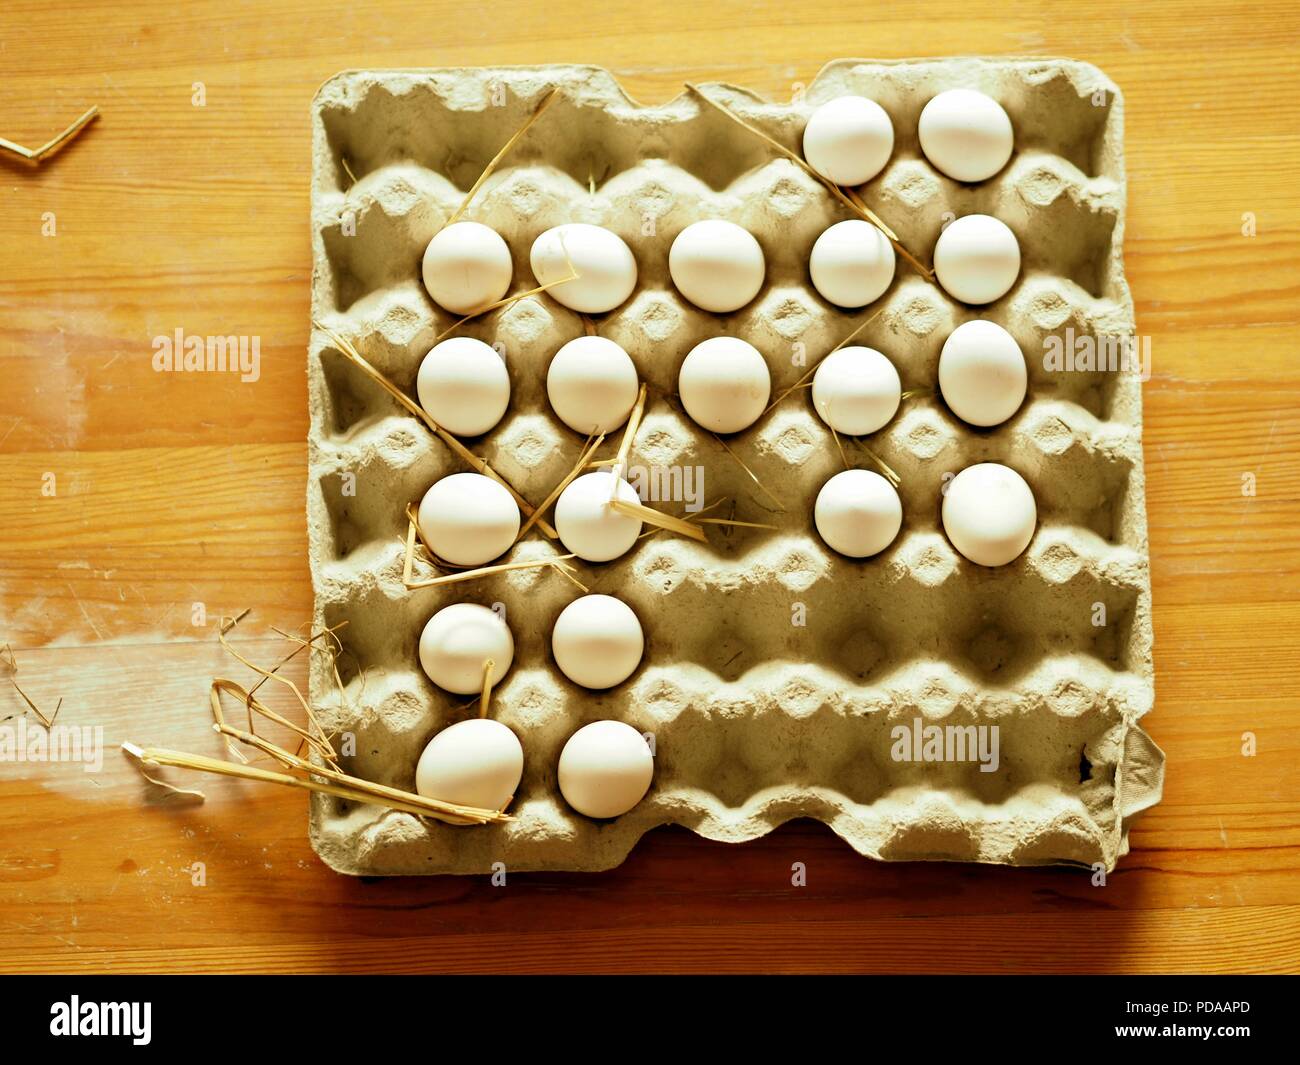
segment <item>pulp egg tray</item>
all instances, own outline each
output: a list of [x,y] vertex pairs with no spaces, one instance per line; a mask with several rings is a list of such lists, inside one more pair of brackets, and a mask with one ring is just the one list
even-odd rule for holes
[[[437,479],[468,467],[314,329],[311,340],[308,520],[317,627],[342,623],[344,699],[324,661],[314,663],[310,690],[327,726],[356,739],[347,772],[413,790],[416,760],[433,733],[477,711],[429,683],[418,662],[418,637],[430,615],[452,602],[501,604],[517,645],[513,666],[494,693],[493,716],[521,737],[526,767],[506,824],[461,828],[316,793],[311,799],[311,841],[330,867],[352,874],[479,873],[493,870],[601,870],[620,864],[644,832],[670,822],[717,841],[746,842],[796,817],[823,821],[863,856],[1111,867],[1126,850],[1130,818],[1160,798],[1164,756],[1138,725],[1153,703],[1152,631],[1138,375],[1047,367],[1042,354],[1052,342],[1134,333],[1133,306],[1121,266],[1125,192],[1120,94],[1097,68],[1071,60],[970,58],[890,62],[841,59],[828,65],[794,102],[772,102],[723,83],[698,87],[794,151],[813,108],[844,93],[871,97],[889,112],[897,137],[891,161],[861,197],[926,264],[946,220],[976,212],[1003,219],[1020,239],[1023,269],[1011,292],[986,308],[962,306],[900,259],[893,284],[874,306],[847,312],[822,301],[808,279],[809,250],[822,230],[852,215],[796,164],[689,91],[660,106],[634,103],[606,70],[582,66],[344,72],[324,84],[313,103],[313,317],[344,336],[409,396],[421,358],[456,318],[434,306],[420,282],[421,254],[493,157],[553,87],[559,95],[476,194],[464,216],[497,229],[514,254],[513,293],[535,288],[528,255],[536,236],[561,222],[592,222],[617,232],[635,252],[640,276],[632,298],[593,324],[630,353],[651,396],[630,464],[701,472],[711,513],[777,528],[707,525],[707,546],[661,530],[609,564],[573,563],[583,585],[627,601],[645,628],[646,654],[632,678],[606,693],[577,688],[553,664],[548,637],[559,612],[582,592],[549,566],[412,592],[402,586],[406,508]],[[811,519],[816,492],[846,461],[802,389],[724,446],[684,415],[673,392],[684,355],[706,337],[737,335],[765,354],[776,396],[877,310],[881,312],[855,340],[887,354],[910,392],[893,421],[864,443],[901,478],[904,528],[881,556],[853,561],[828,549]],[[499,346],[512,379],[511,407],[494,431],[466,443],[536,505],[571,470],[585,441],[550,411],[544,384],[549,359],[586,323],[544,293],[467,322],[458,332]],[[964,560],[947,541],[938,517],[944,478],[985,460],[1013,466],[1034,489],[1040,522],[1029,548],[1012,564],[989,570]],[[953,417],[935,390],[939,349],[956,325],[978,316],[1003,324],[1027,355],[1029,397],[1010,422],[979,431]],[[557,762],[565,740],[583,724],[611,717],[654,737],[655,775],[649,794],[628,814],[602,823],[571,811],[557,789]],[[1015,152],[1003,172],[978,185],[957,184],[926,162],[916,139],[920,109],[938,91],[978,88],[1002,103],[1015,125]],[[737,313],[713,315],[684,301],[667,275],[670,242],[690,222],[728,218],[755,234],[768,261],[761,293]],[[926,726],[998,726],[996,771],[976,761],[896,761],[894,729]],[[523,560],[564,550],[534,531],[509,557]],[[848,462],[872,468],[858,444],[841,440]],[[682,515],[683,501],[650,499],[646,503]]]

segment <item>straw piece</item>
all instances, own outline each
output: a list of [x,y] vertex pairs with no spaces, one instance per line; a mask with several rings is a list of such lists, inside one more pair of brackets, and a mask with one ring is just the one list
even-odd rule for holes
[[[408,522],[408,530],[405,545],[403,572],[403,584],[409,590],[413,590],[462,582],[511,571],[548,566],[568,576],[566,560],[576,557],[573,553],[531,560],[522,560],[461,570],[437,577],[420,580],[415,579],[413,569],[414,553],[418,531],[417,523],[412,517]],[[434,554],[434,565],[443,565]]]
[[539,102],[532,114],[519,129],[515,132],[487,165],[467,194],[459,207],[448,219],[443,228],[452,224],[464,213],[473,198],[487,179],[518,141],[541,116],[557,96],[559,89],[555,87]]
[[571,582],[585,594],[590,594],[590,588],[577,579],[569,570],[568,566],[556,566],[555,571],[559,573]]
[[223,691],[241,697],[260,714],[271,717],[273,712],[235,681],[215,678],[210,689],[210,699],[215,731],[263,752],[288,769],[307,773],[312,778],[318,778],[379,797],[405,803],[415,801],[418,806],[431,801],[439,813],[453,812],[458,818],[467,817],[478,822],[479,809],[446,803],[372,782],[343,773],[340,769],[322,766],[299,756],[259,736],[233,727],[226,722],[222,709],[220,696]]
[[[919,259],[898,239],[892,239],[891,244],[896,253],[901,257],[922,277],[931,283],[935,283],[935,274],[933,268],[927,266]],[[862,203],[855,190],[849,190],[850,195],[855,203],[861,210],[866,220],[880,228],[882,224],[874,213]]]
[[11,677],[11,683],[15,690],[40,721],[47,731],[51,729],[54,724],[61,709],[62,697],[58,699],[55,709],[48,717],[38,708],[34,702]]
[[[418,419],[459,457],[476,471],[495,480],[508,490],[523,513],[529,517],[534,513],[534,509],[505,478],[500,475],[484,460],[475,455],[459,440],[436,424],[428,413],[367,361],[347,339],[319,321],[314,321],[313,325],[329,337],[338,351],[384,389],[406,410]],[[539,519],[537,525],[549,540],[558,537],[552,526]]]
[[846,470],[852,468],[845,453],[838,434],[833,425],[827,424],[831,431],[834,442],[839,453],[843,464]]
[[219,619],[219,632],[224,633],[228,632],[242,621],[247,615],[251,613],[251,608],[245,608],[232,617],[226,617],[224,616]]
[[[335,633],[349,623],[345,620],[332,627],[324,628],[306,638],[271,625],[271,630],[283,638],[298,645],[295,649],[281,658],[267,673],[273,674],[304,650],[324,650],[329,654],[331,668],[341,699],[344,698],[344,686],[337,668],[337,654],[341,653],[342,645]],[[270,677],[263,675],[249,691],[250,696],[254,695]],[[227,750],[244,763],[248,761],[238,749],[227,743]],[[253,706],[250,698],[247,706],[250,732],[254,730]],[[316,726],[322,736],[327,736],[326,730],[312,716],[308,720]],[[328,646],[318,648],[316,641],[326,639],[330,642]],[[286,728],[297,731],[296,726],[281,719]],[[310,746],[305,739],[299,744],[299,751]],[[231,626],[250,612],[246,608]],[[275,715],[268,714],[274,721]]]
[[742,119],[732,110],[703,92],[699,87],[686,83],[688,87],[729,118],[764,141],[799,167],[820,184],[843,205],[862,217],[882,232],[897,247],[898,235],[865,204],[853,189],[839,186],[813,168],[802,156],[788,148],[756,126]]
[[615,497],[618,481],[623,478],[627,460],[636,434],[639,429],[647,399],[647,387],[644,381],[640,385],[637,399],[626,423],[625,429],[615,458],[614,469],[617,477],[611,489],[611,498]]
[[[183,787],[171,783],[149,772],[146,762],[134,758],[134,763],[138,772],[148,783],[162,792],[164,797],[163,802],[159,805],[180,806],[200,805],[206,802],[206,794],[201,790]],[[247,760],[243,759],[245,765]]]
[[831,354],[845,346],[883,313],[885,308],[881,307],[857,326],[848,335],[844,337],[832,348],[815,361],[798,380],[795,384],[786,389],[774,400],[768,406],[760,415],[760,419],[765,416],[791,394],[804,386],[821,362]]
[[408,529],[405,543],[403,573],[403,583],[409,590],[414,579],[413,570],[413,563],[417,532],[416,522],[408,520]]
[[[124,741],[120,748],[131,757],[146,765],[170,766],[329,794],[352,801],[381,805],[406,812],[459,824],[498,822],[513,819],[493,811],[475,811],[475,815],[451,813],[446,809],[449,805],[426,799],[430,806],[407,800],[381,796],[358,787],[329,784],[247,765],[242,765],[160,747],[142,747],[130,741]],[[361,785],[370,783],[351,777]],[[421,798],[412,794],[411,799]]]
[[[685,87],[734,122],[761,139],[771,147],[805,171],[808,175],[821,184],[837,199],[858,214],[862,213],[841,188],[812,168],[803,157],[785,146],[758,127],[743,119],[728,107],[711,97],[695,84],[686,81]],[[896,239],[892,231],[882,222],[873,222],[889,239]]]
[[722,439],[717,433],[712,434],[714,439],[754,482],[776,505],[779,510],[784,511],[786,508],[779,498],[764,485],[757,476],[749,467]]
[[800,390],[810,385],[808,378],[814,373],[817,366],[827,356],[823,356],[822,359],[818,359],[795,383],[784,390],[769,404],[760,417],[763,417],[796,391]]
[[521,527],[516,542],[527,532],[535,520],[540,520],[539,515],[543,514],[559,497],[565,489],[581,472],[590,457],[599,447],[606,437],[602,432],[594,441],[589,438],[572,469],[555,487],[548,495],[537,510]]
[[423,408],[416,403],[364,358],[350,341],[329,327],[318,321],[313,321],[314,326],[328,336],[342,355],[357,366],[386,391],[407,411],[421,421],[434,433],[440,433],[440,428]]
[[[214,678],[210,686],[210,700],[214,713],[214,719],[223,726],[219,731],[225,731],[224,724],[225,720],[220,708],[219,697],[223,691],[242,697],[251,722],[254,711],[302,738],[309,748],[316,749],[308,733],[267,706],[241,685],[226,678]],[[251,723],[247,733],[260,743],[270,742],[257,735]],[[327,764],[335,769],[339,768],[334,758],[326,758]],[[311,721],[319,726],[313,715]]]
[[549,558],[514,562],[482,567],[473,570],[448,574],[434,578],[404,582],[407,590],[415,590],[464,582],[491,576],[506,572],[547,566],[563,570],[562,560],[576,557],[571,554]]
[[[309,637],[305,638],[271,625],[271,630],[286,640],[297,643],[298,647],[281,658],[267,673],[274,674],[284,665],[291,661],[304,650],[310,650],[317,640],[329,636],[333,636],[334,630],[327,628],[313,634]],[[254,694],[268,680],[270,676],[263,676],[249,691]],[[349,623],[345,620],[339,623],[335,628],[344,627]],[[245,614],[251,611],[245,610]]]
[[60,697],[52,714],[47,717],[17,683],[16,679],[17,669],[16,659],[10,645],[6,643],[0,653],[0,662],[4,663],[5,673],[15,690],[44,727],[49,731],[57,718],[63,701]]
[[418,510],[415,504],[409,502],[405,508],[404,513],[408,520],[408,539],[412,528],[420,544],[424,549],[433,565],[440,569],[448,571],[461,571],[476,568],[457,565],[444,560],[439,556],[425,537],[423,532],[419,525]]
[[901,485],[901,477],[871,449],[859,440],[853,440],[867,455],[870,459],[879,469],[884,477],[896,488]]
[[825,187],[833,197],[881,231],[900,255],[928,280],[933,281],[933,272],[922,264],[903,246],[896,233],[868,207],[854,189],[845,190],[817,172],[799,155],[789,149],[757,127],[745,121],[723,104],[708,96],[697,85],[687,82],[686,87],[732,120],[763,140],[806,172]]
[[495,661],[489,658],[484,662],[482,690],[479,701],[479,718],[486,718],[489,710],[490,698],[492,691],[492,671],[495,666]]
[[670,515],[638,503],[633,503],[620,499],[611,499],[609,505],[619,512],[638,518],[647,524],[668,530],[698,541],[707,543],[707,539],[702,530],[686,520]]
[[[310,726],[315,729],[315,734],[292,723],[272,711],[264,710],[265,716],[297,734],[330,766],[338,769],[337,754],[325,730],[319,723],[309,703],[295,683],[287,678],[258,666],[236,651],[225,638],[229,629],[218,632],[218,640],[224,650],[242,664],[265,678],[274,680],[289,688],[302,708]],[[247,704],[250,709],[254,708],[251,695]],[[215,679],[213,685],[218,685]]]
[[891,241],[895,242],[899,239],[892,229],[883,223],[863,200],[860,191],[855,187],[848,187],[836,186],[841,188],[845,196],[860,213],[880,229]]
[[891,230],[885,226],[863,200],[859,191],[853,187],[844,190],[847,197],[867,220],[881,229],[890,239],[895,251],[909,263],[919,274],[932,283],[936,280],[933,268],[926,266],[908,250]]
[[543,293],[559,285],[578,279],[581,275],[570,265],[570,271],[568,276],[551,281],[529,290],[505,297],[493,303],[474,311],[455,322],[435,338],[435,343],[445,339],[465,323],[490,311],[501,308],[523,299]]
[[[716,499],[713,503],[707,504],[690,515],[690,520],[699,520],[699,516],[702,515],[728,501],[728,497],[723,496]],[[734,500],[729,500],[733,504],[731,509],[734,514]]]
[[30,149],[4,138],[0,138],[0,151],[7,152],[27,162],[38,165],[47,158],[55,154],[65,146],[99,115],[98,106],[92,106],[62,131],[38,148]]
[[[403,581],[408,589],[413,589],[457,582],[514,570],[551,566],[561,572],[569,568],[565,560],[576,557],[573,553],[530,560],[522,560],[475,567],[454,567],[436,555],[420,533],[414,509],[409,503],[406,512],[408,522],[403,571]],[[455,571],[447,575],[422,581],[415,581],[413,573],[414,551],[417,539],[430,557],[431,563],[436,567]]]
[[[495,823],[511,819],[501,812],[450,803],[382,785],[344,773],[336,764],[323,764],[293,752],[249,730],[237,728],[227,721],[222,706],[223,693],[241,699],[250,712],[282,725],[301,738],[311,734],[283,718],[242,685],[226,678],[214,678],[208,690],[214,730],[227,739],[249,746],[301,776],[227,761],[157,747],[142,747],[128,741],[121,748],[143,766],[166,765],[335,795],[352,801],[376,804],[458,825]],[[224,638],[238,619],[222,619],[218,637],[222,647],[265,679],[277,679],[299,694],[293,683],[238,656]],[[327,635],[330,641],[324,648],[333,658],[338,642],[334,626],[302,637],[288,636],[308,648]],[[309,723],[328,745],[328,737],[310,705],[302,700]],[[163,787],[173,787],[145,772],[146,778]],[[318,748],[313,746],[312,755],[321,757]]]
[[730,500],[726,497],[720,497],[713,502],[686,516],[685,520],[698,524],[713,524],[721,526],[727,529],[735,527],[765,528],[779,531],[779,526],[774,525],[737,520],[733,517],[725,518],[719,518],[703,517],[704,514],[725,502],[731,502],[729,513],[734,516],[735,508],[735,500]]
[[715,524],[720,526],[753,528],[775,530],[779,531],[780,527],[776,525],[731,519],[717,518],[695,518],[694,521],[699,524]]

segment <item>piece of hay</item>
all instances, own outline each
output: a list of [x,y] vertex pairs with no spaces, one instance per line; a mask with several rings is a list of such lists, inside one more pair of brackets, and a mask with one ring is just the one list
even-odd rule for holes
[[[331,738],[296,685],[276,672],[283,661],[271,669],[260,667],[235,651],[225,638],[247,611],[235,618],[223,619],[217,636],[222,647],[263,679],[283,683],[296,696],[306,715],[307,727],[298,726],[270,708],[250,689],[229,678],[214,678],[208,691],[214,731],[272,758],[285,772],[158,747],[142,746],[126,740],[122,745],[123,751],[143,767],[170,766],[328,794],[351,801],[374,804],[457,825],[498,823],[512,819],[501,810],[490,810],[450,803],[383,785],[347,774],[339,767]],[[299,752],[292,751],[257,733],[251,723],[255,714],[285,728],[299,739]],[[249,713],[250,727],[242,730],[228,722],[222,706],[223,695],[241,700]],[[332,629],[322,629],[303,637],[290,637],[302,647],[318,648],[336,658]],[[170,786],[145,772],[147,780],[164,787]]]
[[30,149],[4,138],[0,138],[0,150],[8,153],[33,165],[38,165],[62,149],[99,115],[99,108],[93,105],[67,127],[44,144],[35,149]]

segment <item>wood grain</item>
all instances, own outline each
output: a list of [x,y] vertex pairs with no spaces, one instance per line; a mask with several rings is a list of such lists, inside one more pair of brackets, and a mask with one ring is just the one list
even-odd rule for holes
[[[860,4],[412,3],[60,3],[9,0],[0,14],[0,136],[37,145],[94,102],[104,117],[41,170],[0,163],[0,639],[14,646],[24,690],[47,710],[62,697],[61,721],[102,727],[108,753],[102,770],[0,763],[0,971],[961,971],[1300,971],[1300,366],[1294,340],[1300,316],[1300,77],[1293,62],[1300,12],[1290,1],[1059,5],[1033,1],[1011,12],[946,0],[863,9]],[[1072,871],[869,864],[817,824],[795,822],[752,844],[730,849],[670,828],[651,833],[620,870],[593,876],[514,876],[500,889],[476,879],[348,880],[326,871],[307,845],[303,798],[228,780],[187,780],[207,793],[204,805],[168,803],[114,752],[124,738],[220,754],[206,723],[205,684],[224,664],[212,636],[215,616],[250,605],[249,652],[274,656],[267,626],[304,623],[312,603],[304,536],[308,242],[308,103],[318,83],[342,68],[585,61],[610,67],[638,99],[666,100],[687,80],[724,79],[782,98],[837,55],[896,57],[968,53],[1068,55],[1098,63],[1125,89],[1130,200],[1125,252],[1141,330],[1154,338],[1145,435],[1157,646],[1157,708],[1148,725],[1170,756],[1166,797],[1133,831],[1133,851],[1103,888]],[[263,370],[257,383],[153,372],[151,338],[175,330],[261,336]],[[0,718],[22,712],[16,695],[3,690]],[[807,864],[808,886],[791,887],[793,862]],[[1242,757],[1243,733],[1256,737],[1257,754]]]

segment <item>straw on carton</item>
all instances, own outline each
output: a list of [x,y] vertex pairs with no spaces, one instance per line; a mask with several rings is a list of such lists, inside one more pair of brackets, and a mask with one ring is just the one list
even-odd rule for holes
[[487,165],[467,194],[461,204],[443,225],[444,229],[458,220],[465,211],[475,195],[500,163],[527,131],[542,115],[555,99],[559,92],[558,87],[553,89],[541,99],[531,115],[509,139]]
[[403,568],[403,584],[409,590],[413,590],[462,582],[490,576],[505,572],[548,566],[566,575],[568,570],[567,560],[577,557],[571,554],[493,564],[457,570],[437,577],[417,580],[414,576],[413,566],[417,540],[425,549],[434,565],[445,568],[454,569],[450,564],[440,559],[427,544],[419,530],[418,521],[412,507],[407,505],[408,528],[405,544]]
[[789,396],[804,386],[820,364],[831,354],[845,346],[883,313],[885,308],[881,307],[857,326],[848,335],[844,337],[832,348],[812,363],[796,383],[783,391],[773,400],[769,404],[759,417],[764,417]]
[[707,542],[707,538],[702,530],[684,519],[668,514],[638,502],[634,503],[620,498],[618,494],[619,485],[623,482],[629,454],[643,417],[647,396],[647,386],[643,381],[639,389],[637,399],[630,414],[611,469],[611,487],[609,505],[618,512],[637,518],[647,524],[673,532],[701,542]]
[[707,543],[707,538],[702,530],[688,521],[638,503],[633,503],[620,499],[612,499],[609,504],[614,509],[626,515],[638,518],[645,523],[674,532],[700,542]]
[[482,688],[479,700],[479,718],[486,718],[488,714],[492,689],[492,672],[495,666],[495,661],[490,658],[484,661]]
[[[455,211],[445,220],[440,229],[445,229],[460,219],[479,190],[517,143],[553,102],[560,90],[555,87],[541,99],[530,116],[488,163]],[[459,319],[435,338],[436,343],[448,337],[464,324],[474,318],[532,296],[537,295],[559,285],[577,279],[579,275],[565,252],[570,275],[504,298],[477,309]]]
[[779,510],[783,511],[786,509],[782,501],[769,489],[763,483],[756,474],[717,433],[711,433],[712,437],[754,482],[762,492],[770,498]]
[[870,448],[859,439],[853,438],[856,445],[864,451],[868,457],[878,468],[882,474],[895,489],[901,485],[901,477]]
[[[329,337],[338,351],[384,389],[406,410],[418,419],[459,457],[478,472],[495,480],[508,490],[523,513],[529,517],[534,513],[534,509],[503,476],[498,473],[484,460],[473,454],[461,441],[438,425],[427,412],[364,358],[349,340],[319,321],[314,321],[313,325]],[[538,526],[549,539],[555,539],[557,534],[549,524],[539,519]]]
[[568,473],[552,490],[537,510],[535,515],[522,525],[517,539],[521,538],[529,529],[537,516],[545,512],[559,497],[568,486],[581,472],[590,457],[598,448],[605,438],[605,434],[601,433],[593,440],[589,437],[574,465]]
[[[390,787],[347,774],[338,767],[330,740],[311,706],[292,682],[278,675],[279,664],[268,671],[235,652],[224,638],[239,619],[223,619],[218,635],[222,647],[263,678],[286,684],[299,698],[309,724],[307,729],[293,724],[262,702],[253,690],[227,678],[214,678],[208,691],[214,731],[227,739],[237,741],[274,759],[285,772],[125,741],[121,748],[140,764],[148,779],[158,782],[145,771],[151,766],[169,766],[328,794],[351,801],[374,804],[455,824],[498,823],[512,819],[503,812],[450,803]],[[251,726],[244,730],[228,723],[222,707],[223,693],[241,700],[251,715],[256,714],[291,730],[318,760],[311,760],[258,734]],[[334,629],[324,629],[295,640],[310,647]],[[334,664],[337,654],[334,645],[326,641],[323,647]]]
[[580,275],[570,262],[568,275],[537,286],[531,289],[508,296],[474,311],[455,322],[435,338],[435,343],[447,338],[465,323],[488,312],[514,303],[518,301],[547,291],[562,284],[578,279]]
[[725,105],[711,97],[696,85],[687,82],[687,88],[733,121],[763,140],[780,153],[792,161],[827,189],[835,199],[878,229],[890,242],[898,254],[928,280],[934,281],[933,271],[915,258],[900,241],[896,233],[865,204],[855,190],[845,190],[817,172],[799,155],[786,147],[759,128],[743,119]]
[[[645,382],[641,382],[636,401],[629,415],[616,455],[614,466],[614,474],[619,478],[623,477],[630,451],[644,414],[647,397],[647,387]],[[611,491],[611,498],[615,497],[617,481]]]

